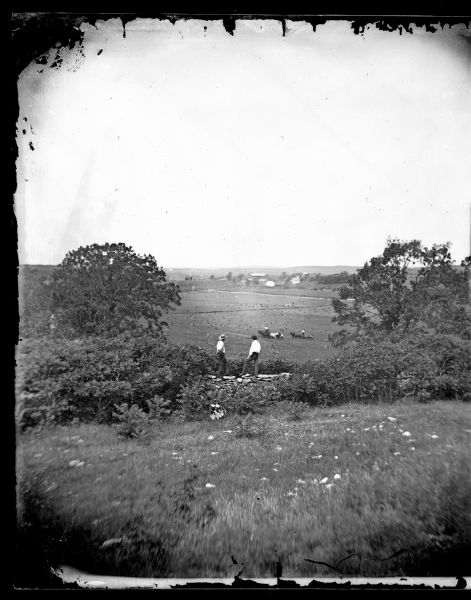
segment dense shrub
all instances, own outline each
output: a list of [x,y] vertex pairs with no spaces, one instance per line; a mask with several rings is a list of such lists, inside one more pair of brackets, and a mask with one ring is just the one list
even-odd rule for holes
[[470,375],[471,359],[468,342],[455,337],[425,334],[417,337],[410,336],[395,340],[388,339],[382,340],[370,339],[351,343],[335,356],[324,360],[307,363],[298,367],[293,377],[286,386],[289,394],[293,400],[301,400],[314,404],[331,404],[352,401],[393,401],[409,397],[421,400],[436,399],[462,399],[471,389],[471,380]]
[[185,419],[189,420],[196,419],[207,418],[211,411],[212,398],[209,382],[198,376],[193,380],[183,384],[180,392],[177,397],[180,412]]
[[193,346],[173,346],[161,339],[148,336],[134,337],[124,334],[113,338],[90,337],[74,340],[47,337],[24,340],[19,344],[17,355],[16,389],[17,393],[17,417],[21,426],[32,426],[45,420],[61,422],[68,421],[75,417],[84,420],[111,421],[115,405],[126,404],[135,404],[139,409],[148,410],[147,402],[160,397],[162,415],[178,407],[177,398],[183,383],[212,370],[213,366],[205,351]]
[[199,347],[171,345],[164,340],[147,335],[134,338],[126,334],[112,338],[86,338],[75,340],[47,337],[21,341],[17,353],[17,420],[22,428],[44,423],[60,423],[74,420],[112,422],[116,405],[135,405],[137,410],[152,414],[156,420],[177,412],[187,419],[210,418],[212,404],[218,404],[224,413],[243,415],[260,411],[268,404],[282,400],[326,406],[352,401],[393,401],[410,398],[426,401],[430,399],[471,399],[471,357],[469,342],[453,336],[423,334],[397,339],[371,339],[352,342],[343,348],[336,356],[297,365],[281,360],[268,361],[262,365],[263,372],[292,371],[292,377],[249,385],[215,387],[203,376],[216,370],[218,360]]

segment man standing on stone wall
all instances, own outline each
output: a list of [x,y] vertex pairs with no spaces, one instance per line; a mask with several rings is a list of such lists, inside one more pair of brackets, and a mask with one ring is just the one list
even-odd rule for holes
[[259,355],[261,350],[261,346],[258,340],[256,335],[252,335],[252,340],[253,340],[249,351],[249,355],[246,359],[243,366],[242,372],[240,376],[242,377],[245,373],[248,362],[253,361],[253,372],[255,377],[258,377],[258,363]]
[[227,363],[225,355],[225,345],[224,343],[225,339],[225,335],[223,334],[219,336],[217,344],[217,354],[219,362],[218,373],[218,377],[223,378],[226,372]]

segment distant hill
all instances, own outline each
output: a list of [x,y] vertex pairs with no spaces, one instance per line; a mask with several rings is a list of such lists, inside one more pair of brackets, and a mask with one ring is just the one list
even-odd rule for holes
[[357,271],[362,266],[343,265],[337,265],[327,266],[318,265],[314,266],[295,266],[281,269],[289,273],[293,272],[310,273],[319,273],[323,275],[340,273],[345,271],[349,273],[353,273]]
[[239,267],[198,268],[164,268],[169,278],[174,279],[190,275],[196,277],[208,277],[213,274],[216,278],[226,276],[230,271],[234,277],[241,273],[245,274],[253,272],[264,273],[269,276],[279,276],[282,272],[291,273],[318,273],[324,275],[340,273],[344,271],[350,273],[354,273],[359,267],[356,266],[334,265],[332,266],[304,266],[282,267],[245,266]]
[[[214,268],[170,268],[163,266],[168,278],[174,280],[183,279],[187,276],[202,277],[225,277],[230,271],[235,276],[241,273],[262,272],[270,276],[279,276],[282,272],[291,273],[318,273],[322,275],[327,275],[344,272],[353,273],[360,267],[348,265],[335,265],[329,266],[321,265],[307,266],[278,267],[274,266],[265,267],[261,266],[222,267]],[[46,278],[52,275],[57,265],[40,265],[27,264],[19,266],[20,277],[29,276],[42,277]]]

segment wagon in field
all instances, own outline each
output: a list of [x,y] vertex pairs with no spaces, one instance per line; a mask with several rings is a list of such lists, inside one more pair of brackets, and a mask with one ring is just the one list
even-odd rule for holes
[[290,334],[293,339],[313,339],[313,336],[309,335],[306,334],[304,330],[300,333],[296,332],[290,332]]
[[278,339],[283,339],[283,334],[281,331],[273,332],[267,329],[263,330],[258,330],[258,332],[261,336],[265,338]]

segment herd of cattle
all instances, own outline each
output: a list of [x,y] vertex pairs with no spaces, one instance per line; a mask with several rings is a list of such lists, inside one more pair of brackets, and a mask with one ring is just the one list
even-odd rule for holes
[[[274,332],[270,331],[268,327],[263,330],[258,330],[258,332],[261,336],[266,338],[277,339],[279,340],[284,338],[282,330]],[[296,332],[290,332],[291,338],[308,339],[313,339],[313,336],[307,335],[303,329],[300,333]]]

